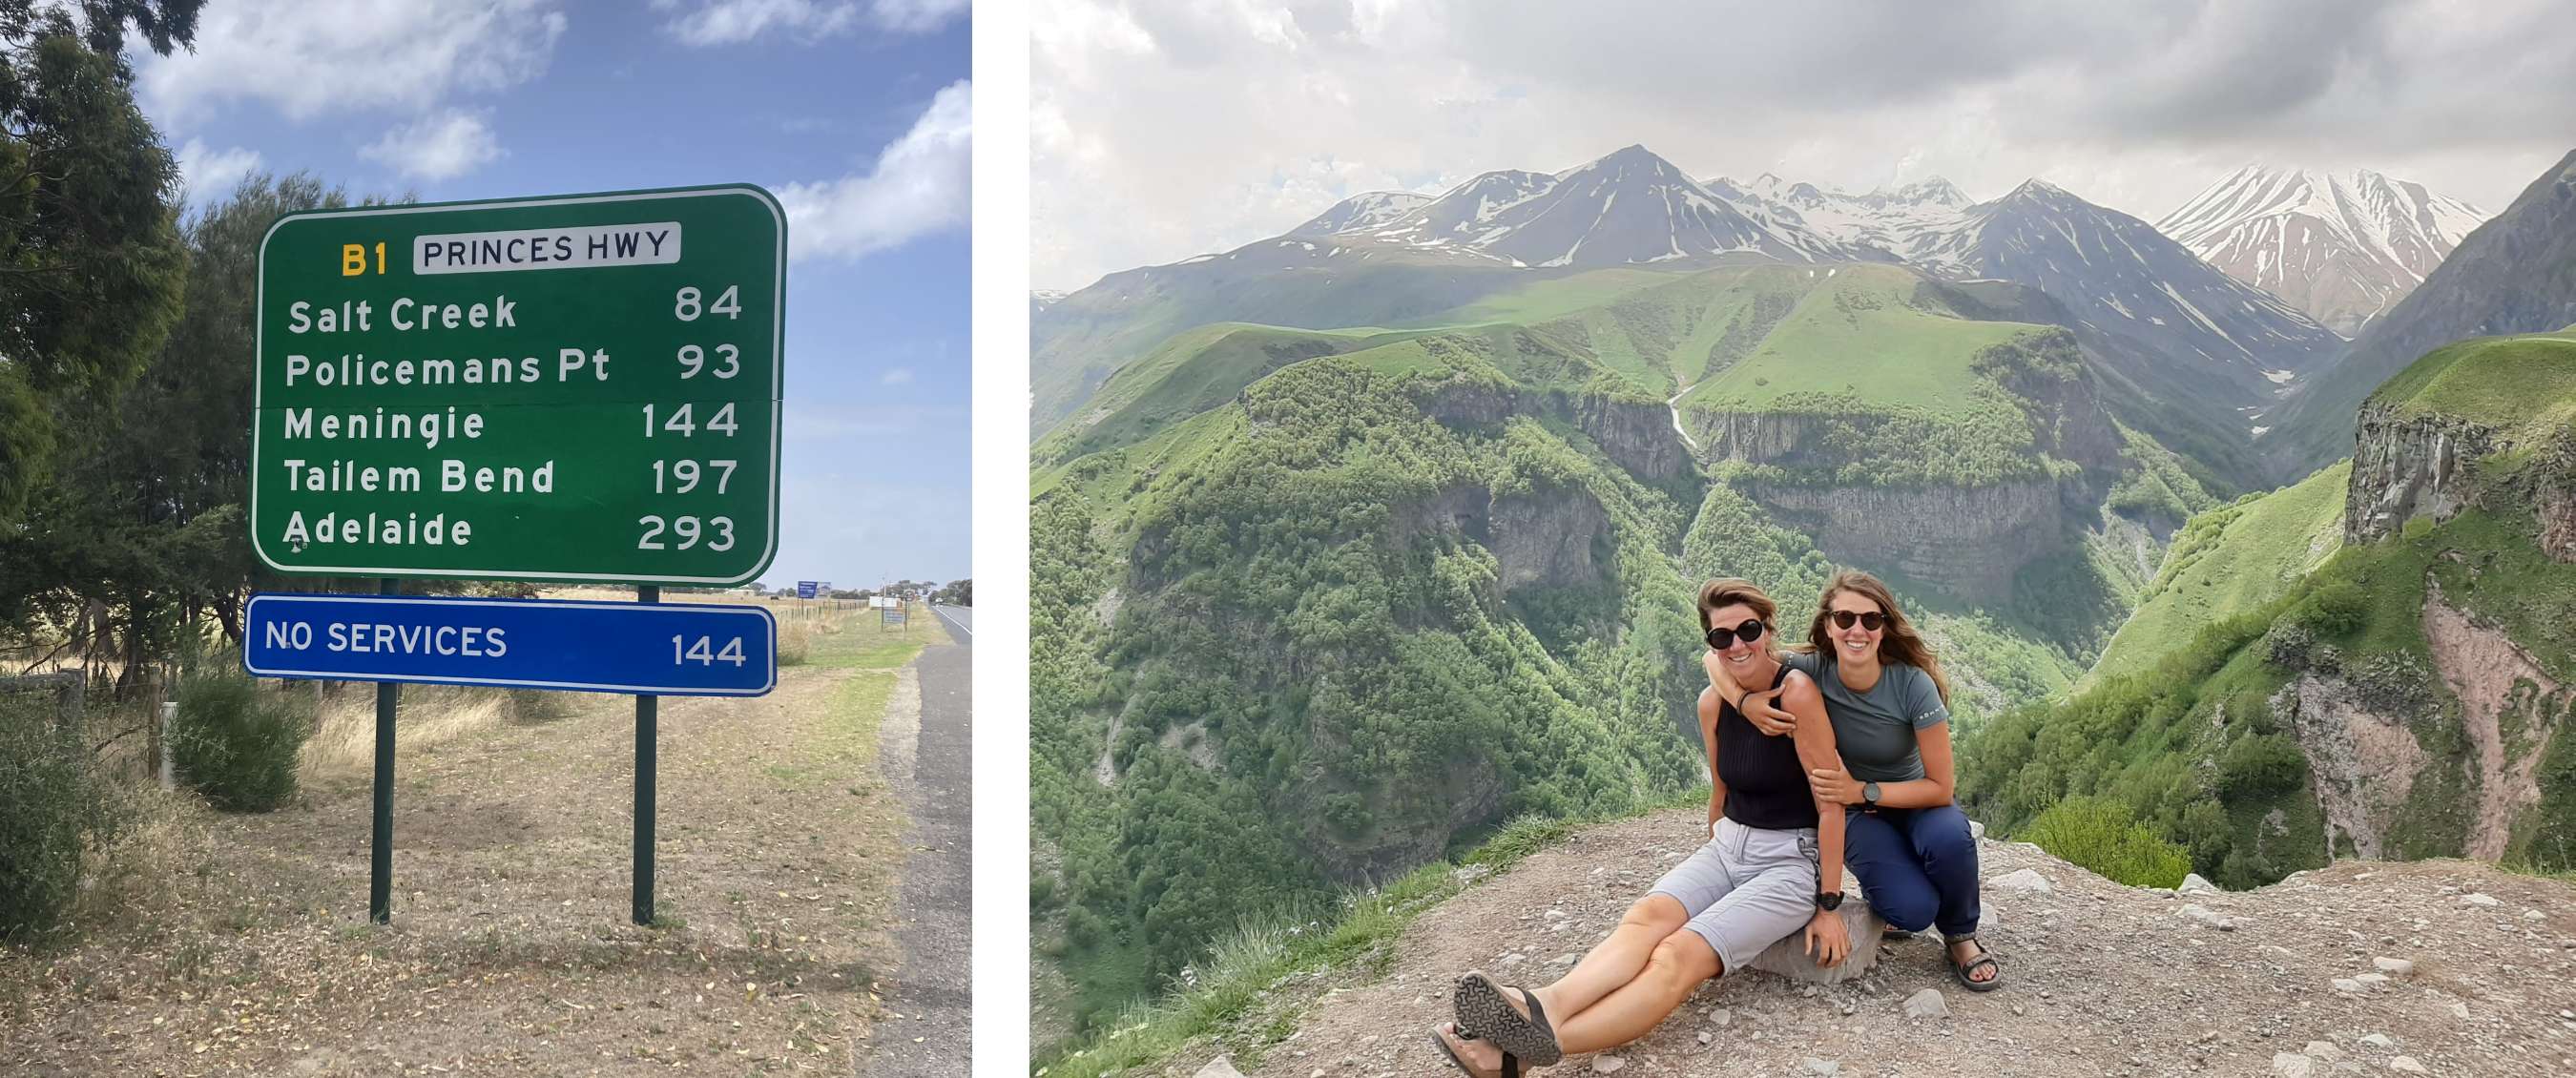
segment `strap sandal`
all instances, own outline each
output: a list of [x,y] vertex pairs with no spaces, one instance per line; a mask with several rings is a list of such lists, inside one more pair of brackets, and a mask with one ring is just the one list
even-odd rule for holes
[[1513,1006],[1505,987],[1483,972],[1471,970],[1457,979],[1453,993],[1453,1006],[1461,1032],[1473,1030],[1505,1051],[1507,1073],[1513,1071],[1513,1057],[1534,1067],[1550,1066],[1562,1060],[1563,1052],[1544,1010],[1534,993],[1513,987],[1529,1010],[1526,1016]]
[[[1945,941],[1944,956],[1959,983],[1970,991],[1981,992],[1992,991],[2002,985],[1999,964],[1992,953],[1973,935],[1952,938]],[[1970,942],[1976,944],[1977,954],[1965,962],[1960,962],[1949,948],[1960,942]],[[1996,970],[1992,978],[1982,981],[1972,978],[1972,972],[1981,966]]]

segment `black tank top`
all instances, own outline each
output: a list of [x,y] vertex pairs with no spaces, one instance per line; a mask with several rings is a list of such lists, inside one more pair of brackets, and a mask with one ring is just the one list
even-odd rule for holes
[[[1715,726],[1719,749],[1718,772],[1727,787],[1723,815],[1747,827],[1777,830],[1817,827],[1818,811],[1792,736],[1768,736],[1753,726],[1735,706],[1721,702],[1721,711]],[[1771,687],[1776,689],[1785,681],[1790,669],[1784,664],[1776,674]]]

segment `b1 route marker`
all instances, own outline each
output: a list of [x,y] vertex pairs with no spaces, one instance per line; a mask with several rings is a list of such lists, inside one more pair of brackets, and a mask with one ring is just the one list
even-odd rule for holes
[[261,677],[346,679],[666,695],[757,696],[775,687],[776,622],[764,606],[490,599],[409,598],[291,593],[254,594],[246,610],[244,664],[247,672]]
[[282,573],[731,586],[758,578],[776,550],[786,224],[776,200],[756,186],[733,185],[449,204],[371,206],[289,213],[275,222],[260,248],[250,519],[253,546],[263,564]]

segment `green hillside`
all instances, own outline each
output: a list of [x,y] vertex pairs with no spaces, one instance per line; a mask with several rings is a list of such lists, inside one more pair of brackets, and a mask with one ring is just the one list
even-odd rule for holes
[[2305,576],[2340,547],[2344,502],[2351,466],[2348,461],[2326,468],[2297,484],[2265,494],[2245,496],[2233,504],[2196,515],[2173,537],[2158,574],[2084,681],[2088,687],[2107,677],[2152,670],[2162,657],[2185,646],[2207,625],[2265,606],[2296,587]]
[[[1902,405],[1946,413],[1966,412],[1979,404],[1971,390],[1979,381],[1970,368],[1984,348],[2045,330],[2045,326],[1965,320],[1942,304],[1915,274],[1889,266],[1846,266],[1812,281],[1790,308],[1764,329],[1757,344],[1731,364],[1697,382],[1679,402],[1684,408],[1729,411],[1775,408],[1786,395],[1817,392],[1871,404]],[[1758,302],[1743,306],[1748,318],[1758,310]]]
[[2371,395],[2366,405],[2392,405],[2400,419],[2435,414],[2467,417],[2496,430],[2499,437],[2527,446],[2537,445],[2549,434],[2576,425],[2576,326],[2564,332],[2469,339],[2436,349],[2385,383]]
[[[2380,466],[2354,480],[2350,464],[2323,471],[2296,486],[2194,518],[2147,604],[2079,695],[1992,721],[1963,753],[1962,793],[1969,810],[2006,834],[2069,794],[2105,794],[2128,803],[2165,836],[2190,848],[2196,869],[2226,887],[2254,886],[2337,856],[2405,858],[2466,855],[2556,870],[2576,866],[2576,737],[2564,736],[2576,704],[2576,564],[2543,551],[2543,533],[2576,524],[2576,431],[2565,420],[2576,401],[2576,347],[2559,335],[2465,341],[2433,351],[2369,398],[2387,420],[2360,445]],[[2343,545],[2297,574],[2331,538],[2348,505],[2387,505],[2390,493],[2416,489],[2451,450],[2470,455],[2448,478],[2447,499],[2380,540]]]
[[1082,413],[1068,418],[1033,449],[1033,458],[1046,464],[1142,440],[1169,425],[1224,404],[1247,385],[1290,363],[1366,346],[1366,331],[1314,331],[1234,323],[1215,323],[1179,333],[1115,373],[1085,405]]
[[1679,544],[1685,520],[1667,495],[1639,484],[1579,434],[1543,415],[1453,429],[1426,416],[1416,399],[1447,381],[1448,370],[1388,373],[1347,356],[1300,363],[1253,384],[1241,400],[1137,445],[1042,473],[1033,518],[1033,811],[1040,845],[1051,852],[1040,916],[1077,990],[1076,1016],[1101,1015],[1170,978],[1242,915],[1329,901],[1334,887],[1413,865],[1514,815],[1607,812],[1692,782],[1694,756],[1679,734],[1694,638],[1683,580],[1663,551]]

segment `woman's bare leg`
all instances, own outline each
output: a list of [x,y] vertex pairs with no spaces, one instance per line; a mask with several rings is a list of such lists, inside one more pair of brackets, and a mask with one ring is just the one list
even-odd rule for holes
[[1632,905],[1617,928],[1565,975],[1534,993],[1555,1022],[1588,1008],[1629,983],[1646,967],[1657,944],[1687,923],[1688,915],[1681,903],[1669,895],[1652,894]]
[[1559,1015],[1552,999],[1547,999],[1559,1044],[1567,1054],[1600,1051],[1639,1039],[1668,1017],[1706,981],[1722,973],[1722,963],[1708,943],[1695,932],[1677,928],[1654,945],[1642,970],[1626,983],[1586,1008]]

